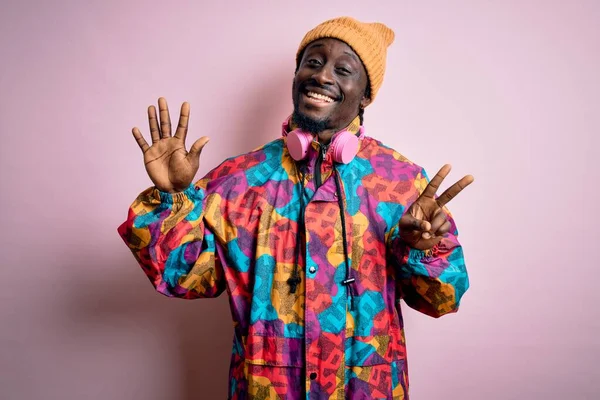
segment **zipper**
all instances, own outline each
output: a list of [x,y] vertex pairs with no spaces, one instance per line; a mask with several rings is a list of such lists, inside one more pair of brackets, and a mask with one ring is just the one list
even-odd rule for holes
[[322,185],[321,168],[322,163],[326,156],[327,148],[328,147],[319,143],[320,148],[321,150],[315,162],[315,169],[314,173],[315,181],[315,190],[319,188]]

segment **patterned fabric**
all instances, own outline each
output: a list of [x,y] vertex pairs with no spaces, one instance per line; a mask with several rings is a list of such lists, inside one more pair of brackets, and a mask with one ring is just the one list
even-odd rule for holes
[[[325,151],[314,141],[305,162],[296,164],[286,150],[285,136],[249,153],[228,159],[184,192],[173,195],[150,188],[143,192],[131,206],[127,219],[118,230],[158,292],[168,296],[188,299],[216,297],[226,290],[229,296],[234,325],[229,399],[408,399],[408,381],[404,331],[400,300],[419,311],[435,317],[456,311],[461,297],[468,287],[468,279],[455,225],[437,247],[427,252],[410,249],[400,241],[398,223],[404,211],[421,193],[428,181],[424,170],[373,138],[362,136],[358,155],[348,165],[333,165],[331,151]],[[346,228],[344,237],[334,174],[339,174]],[[288,282],[296,266],[301,283],[293,294]],[[352,281],[345,286],[346,272],[345,240]]]

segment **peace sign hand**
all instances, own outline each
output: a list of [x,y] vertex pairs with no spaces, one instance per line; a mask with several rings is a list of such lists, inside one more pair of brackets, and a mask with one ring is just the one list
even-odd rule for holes
[[148,116],[152,143],[150,147],[138,128],[134,127],[132,131],[134,137],[143,152],[145,167],[150,179],[160,191],[172,193],[183,191],[190,185],[199,167],[199,157],[202,150],[208,141],[208,137],[202,137],[195,142],[187,153],[185,146],[185,140],[187,135],[190,107],[186,101],[182,105],[178,124],[175,135],[171,137],[171,124],[169,112],[166,100],[162,97],[158,100],[160,115],[160,126],[154,105],[148,108]]
[[447,233],[451,228],[451,224],[448,220],[448,216],[443,207],[466,187],[474,181],[473,175],[466,175],[436,198],[436,192],[440,185],[451,169],[450,165],[446,163],[429,183],[423,192],[419,197],[408,209],[402,217],[399,224],[400,230],[400,237],[410,247],[421,250],[426,250],[432,248],[441,241],[443,235]]

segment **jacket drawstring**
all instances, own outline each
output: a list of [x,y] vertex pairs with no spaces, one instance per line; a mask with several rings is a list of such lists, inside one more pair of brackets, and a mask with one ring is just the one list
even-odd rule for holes
[[[347,289],[350,299],[350,308],[354,310],[354,293],[351,284],[356,280],[352,276],[350,259],[349,258],[347,238],[346,223],[344,206],[339,173],[334,164],[334,178],[340,211],[343,242],[342,240],[345,265],[345,278],[342,283]],[[301,236],[304,224],[304,172],[305,164],[301,164],[297,170],[300,186],[300,209],[297,223],[299,230],[298,237],[296,243],[294,266],[291,276],[287,281],[290,287],[290,293],[294,294],[301,281],[299,270],[299,263],[302,243]]]
[[354,307],[354,295],[353,290],[351,285],[355,280],[355,278],[351,276],[351,268],[348,251],[347,236],[346,229],[345,212],[343,200],[340,180],[339,173],[334,163],[334,177],[339,206],[340,210],[341,224],[342,225],[343,247],[346,271],[344,281],[342,282],[347,288],[348,292],[350,296],[350,307],[353,311]]
[[300,209],[297,223],[298,229],[298,234],[296,242],[294,266],[291,276],[287,281],[290,287],[290,293],[294,294],[298,285],[301,283],[301,278],[299,272],[299,263],[302,241],[302,233],[304,229],[304,180],[304,175],[306,166],[305,163],[301,163],[299,168],[297,168],[299,182],[300,184]]

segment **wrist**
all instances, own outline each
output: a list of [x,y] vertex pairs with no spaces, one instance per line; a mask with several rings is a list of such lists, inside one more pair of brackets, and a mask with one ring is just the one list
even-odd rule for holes
[[202,193],[200,193],[194,185],[190,183],[190,185],[182,190],[178,191],[166,192],[161,190],[157,187],[156,189],[159,193],[160,198],[163,203],[173,204],[180,203],[184,202],[186,198],[190,199],[195,198],[198,196],[203,197]]

